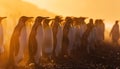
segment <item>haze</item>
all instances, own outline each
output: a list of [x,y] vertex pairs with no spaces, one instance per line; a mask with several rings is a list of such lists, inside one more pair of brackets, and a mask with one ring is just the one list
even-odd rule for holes
[[110,21],[112,22],[117,19],[119,19],[120,21],[120,0],[23,0],[34,4],[40,8],[43,8],[50,11],[60,15],[66,16],[70,15],[68,16],[87,16],[93,18],[101,18],[107,20],[105,21]]

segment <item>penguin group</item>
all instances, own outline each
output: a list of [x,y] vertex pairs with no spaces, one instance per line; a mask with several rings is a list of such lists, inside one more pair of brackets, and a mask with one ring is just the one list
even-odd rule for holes
[[[95,50],[95,49],[98,43],[100,45],[104,42],[105,36],[104,38],[105,29],[105,25],[103,20],[101,19],[96,19],[95,21],[91,18],[87,24],[85,21],[85,19],[89,18],[87,17],[78,17],[68,16],[64,18],[60,16],[55,16],[55,18],[46,17],[42,16],[38,16],[34,19],[34,17],[22,16],[21,16],[12,34],[10,42],[9,51],[9,57],[7,67],[13,67],[13,69],[18,66],[19,66],[19,63],[24,59],[25,55],[25,51],[28,50],[28,66],[30,63],[34,63],[35,65],[39,65],[41,61],[41,58],[55,59],[60,57],[65,58],[72,56],[73,49],[74,50],[83,50],[87,52],[88,54],[92,51],[90,50]],[[119,36],[119,27],[118,23],[119,21],[117,20],[110,33],[111,39],[112,37],[112,42],[116,45],[118,44]],[[2,20],[6,18],[7,17],[0,17],[0,54],[3,53],[4,49],[4,43],[3,32],[2,23],[1,25]],[[34,22],[32,27],[30,31],[27,30],[27,24],[34,20]]]

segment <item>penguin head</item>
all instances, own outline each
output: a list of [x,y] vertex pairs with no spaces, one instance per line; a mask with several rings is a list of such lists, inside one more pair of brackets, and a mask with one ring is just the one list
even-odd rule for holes
[[76,17],[74,18],[77,23],[85,23],[85,19],[89,17]]
[[21,16],[19,20],[20,25],[21,23],[24,24],[29,20],[33,18],[33,17]]
[[95,26],[97,26],[99,21],[97,18],[95,21]]
[[93,23],[93,19],[91,18],[89,21],[89,23]]
[[117,20],[116,19],[115,24],[118,24],[119,20]]
[[61,16],[54,16],[56,17],[52,19],[53,21],[51,25],[51,26],[56,27],[57,27],[64,21]]
[[95,21],[95,25],[99,26],[100,25],[104,23],[103,20],[104,19],[96,19]]
[[50,17],[46,17],[38,16],[37,18],[36,16],[35,23],[40,24],[41,24],[41,22],[45,19]]
[[103,19],[99,19],[99,23],[101,24],[105,23],[103,21]]
[[54,21],[58,22],[62,22],[63,21],[61,16],[55,16]]
[[73,23],[73,21],[72,17],[67,16],[65,19],[65,21],[68,25],[69,24]]
[[44,28],[49,26],[49,24],[52,19],[44,19],[43,23],[44,27]]
[[45,19],[44,22],[46,24],[50,24],[48,23],[52,20],[50,19]]

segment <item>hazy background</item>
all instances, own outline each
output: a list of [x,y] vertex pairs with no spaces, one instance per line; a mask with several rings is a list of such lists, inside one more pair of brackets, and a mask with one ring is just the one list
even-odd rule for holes
[[66,16],[68,15],[73,16],[86,16],[94,18],[102,18],[108,21],[113,21],[117,19],[119,19],[120,21],[120,0],[22,0],[24,1],[32,3],[40,8],[42,8],[55,13],[58,14]]
[[[6,48],[10,48],[8,47],[9,45],[10,40],[13,30],[18,22],[19,17],[23,15],[28,16],[34,16],[32,17],[41,16],[48,16],[53,17],[56,15],[53,13],[49,12],[46,10],[38,8],[37,6],[27,2],[23,2],[22,0],[0,0],[0,16],[7,16],[7,19],[6,19],[2,22],[4,30],[4,39],[5,37],[4,43]],[[31,26],[31,23],[29,23],[28,26]]]

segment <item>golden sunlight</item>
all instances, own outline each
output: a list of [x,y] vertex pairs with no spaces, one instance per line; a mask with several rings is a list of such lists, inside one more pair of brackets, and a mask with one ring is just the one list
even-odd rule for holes
[[73,0],[75,1],[71,0],[23,0],[23,1],[31,3],[39,7],[40,8],[42,8],[46,10],[51,11],[54,13],[59,14],[57,15],[70,16],[85,16],[93,18],[104,18],[106,20],[110,21],[114,21],[115,19],[119,19],[120,13],[119,15],[120,9],[120,3],[119,5],[120,1],[118,0],[113,0],[115,1],[109,0],[96,0],[98,1],[94,0]]
[[[116,64],[117,67],[111,69],[118,69],[120,65],[120,47],[119,32],[119,27],[120,23],[117,22],[120,21],[120,0],[0,0],[0,17],[7,17],[7,18],[3,20],[1,25],[0,26],[0,32],[3,28],[4,39],[3,43],[4,48],[2,49],[2,45],[1,43],[0,49],[0,69],[1,69],[1,64],[3,64],[2,61],[5,62],[4,66],[5,68],[10,66],[11,67],[7,69],[18,69],[20,66],[24,68],[20,68],[21,69],[39,69],[39,67],[44,69],[57,69],[57,66],[61,69],[65,68],[82,69],[84,68],[79,68],[79,64],[80,65],[87,66],[91,66],[86,68],[88,68],[92,67],[93,69],[99,67],[102,69],[106,69]],[[24,16],[21,20],[18,25],[18,21],[21,16]],[[112,28],[112,34],[111,39],[110,36],[110,32]],[[116,34],[116,28],[117,30],[117,36],[113,33],[115,32]],[[84,22],[84,17],[88,17]],[[5,48],[5,52],[1,52]],[[16,31],[16,26],[17,24],[17,28],[17,30]],[[50,17],[51,18],[46,18],[46,17]],[[14,34],[13,30],[15,30]],[[74,67],[78,67],[78,68],[74,68]],[[54,16],[59,15],[56,17]],[[113,27],[114,24],[114,28],[111,27]],[[71,17],[66,17],[69,16]],[[1,36],[1,31],[0,34]],[[105,35],[105,40],[104,38]],[[78,66],[73,66],[76,65]]]
[[[3,24],[5,32],[4,31],[5,35],[5,43],[8,42],[9,44],[9,40],[11,35],[14,28],[17,23],[19,17],[22,15],[34,16],[36,17],[38,15],[54,17],[56,14],[64,16],[86,16],[92,18],[104,18],[105,20],[106,30],[108,33],[111,29],[113,25],[115,20],[118,19],[119,19],[119,15],[120,15],[118,12],[120,12],[118,5],[119,6],[118,2],[120,1],[113,1],[103,0],[99,1],[91,0],[73,0],[75,1],[71,0],[13,0],[10,2],[7,0],[2,1],[4,0],[0,1],[1,5],[0,3],[0,12],[1,10],[0,15],[2,16],[6,16],[8,17],[5,22],[7,22]],[[108,4],[108,5],[109,6],[106,6],[106,2]],[[6,31],[9,30],[11,31]],[[107,2],[109,2],[109,4],[108,3]],[[101,4],[102,2],[102,6]],[[113,3],[115,4],[112,4]]]

